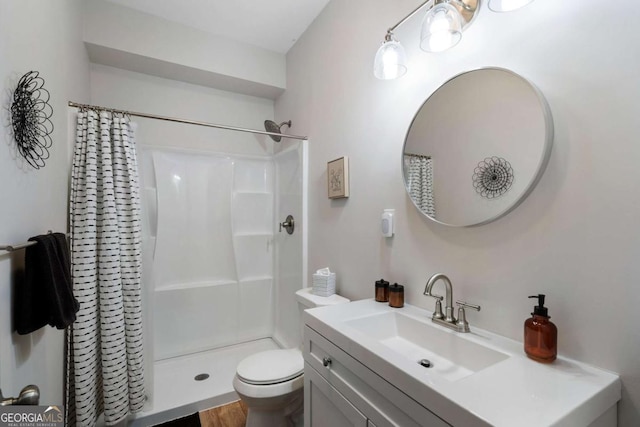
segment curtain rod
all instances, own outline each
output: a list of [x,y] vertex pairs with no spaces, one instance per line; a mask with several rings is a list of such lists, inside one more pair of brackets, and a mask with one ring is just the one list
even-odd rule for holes
[[278,133],[264,131],[223,125],[204,122],[177,118],[162,116],[151,114],[136,112],[121,110],[93,105],[83,104],[69,101],[67,106],[79,108],[100,110],[127,115],[173,122],[223,129],[265,135],[301,140],[308,140],[308,136],[301,136]]

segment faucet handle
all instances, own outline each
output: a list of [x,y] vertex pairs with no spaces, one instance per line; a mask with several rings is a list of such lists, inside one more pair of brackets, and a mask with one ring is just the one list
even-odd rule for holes
[[432,316],[433,319],[444,319],[444,315],[442,309],[442,302],[441,304],[442,297],[436,301],[436,304],[435,309]]
[[456,324],[458,328],[458,331],[463,332],[470,332],[469,325],[466,319],[465,308],[471,308],[479,312],[481,308],[479,305],[470,304],[466,302],[462,301],[456,301],[456,304],[459,306],[458,311],[458,318]]
[[432,318],[435,319],[443,319],[444,315],[442,309],[442,301],[444,298],[443,296],[427,293],[425,289],[424,295],[427,296],[431,297],[436,299],[436,303]]
[[460,306],[461,308],[465,308],[463,307],[474,309],[474,310],[479,311],[481,310],[481,307],[478,305],[471,304],[463,301],[456,301],[456,305]]
[[443,297],[438,295],[435,295],[424,293],[424,295],[432,297],[436,299],[436,303],[432,318],[435,319],[443,319],[444,315],[442,309],[442,303]]

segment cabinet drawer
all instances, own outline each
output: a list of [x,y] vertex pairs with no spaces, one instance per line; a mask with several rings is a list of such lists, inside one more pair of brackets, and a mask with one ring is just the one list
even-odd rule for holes
[[308,367],[312,368],[337,390],[367,417],[371,425],[379,427],[397,426],[402,427],[445,427],[450,425],[441,419],[382,378],[309,327],[305,325],[304,334],[304,341],[305,375]]

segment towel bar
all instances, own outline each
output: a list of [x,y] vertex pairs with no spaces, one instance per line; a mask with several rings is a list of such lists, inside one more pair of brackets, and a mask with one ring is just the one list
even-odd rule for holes
[[[0,250],[11,252],[26,248],[27,247],[37,244],[37,242],[35,241],[28,241],[28,242],[12,245],[0,245]],[[52,234],[52,232],[50,229],[47,234]]]
[[20,243],[22,244],[8,245],[0,245],[0,250],[2,250],[10,252],[16,251],[36,244],[38,243],[35,241],[29,241],[31,242]]

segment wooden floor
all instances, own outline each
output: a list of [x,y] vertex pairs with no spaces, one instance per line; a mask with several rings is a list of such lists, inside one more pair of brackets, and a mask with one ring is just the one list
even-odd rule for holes
[[226,405],[210,409],[199,413],[200,421],[202,427],[244,427],[246,423],[247,409],[246,405],[241,401],[237,401]]

